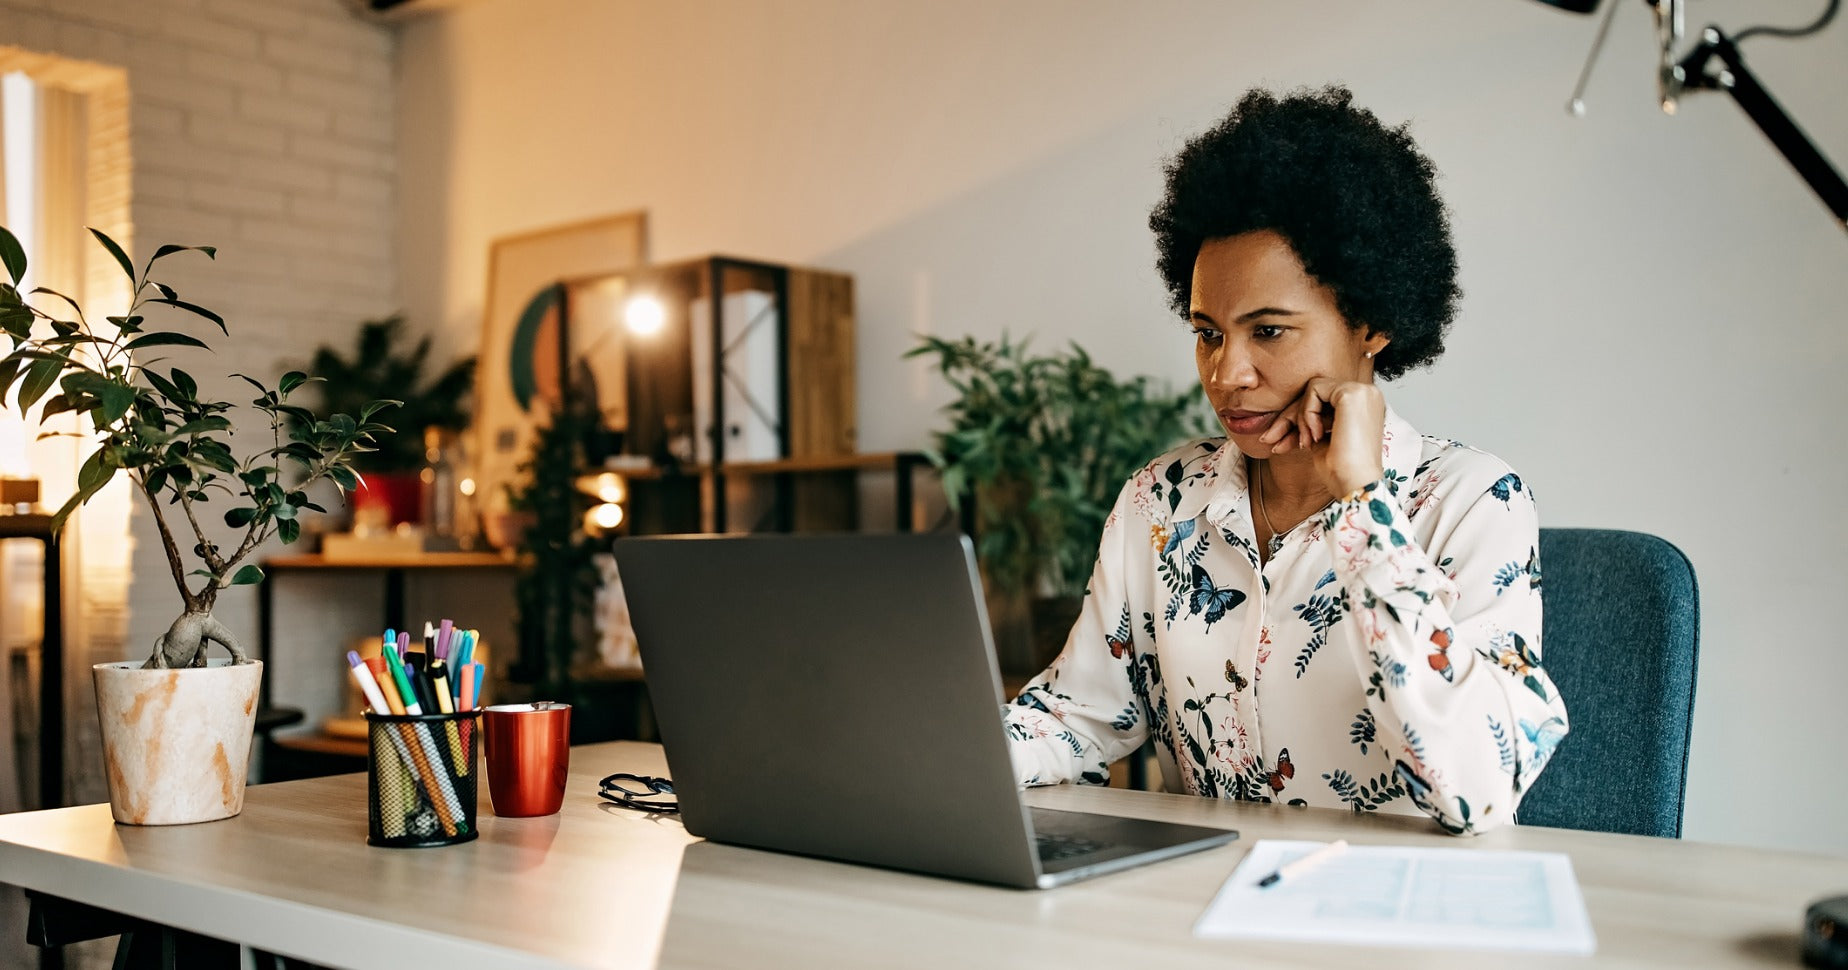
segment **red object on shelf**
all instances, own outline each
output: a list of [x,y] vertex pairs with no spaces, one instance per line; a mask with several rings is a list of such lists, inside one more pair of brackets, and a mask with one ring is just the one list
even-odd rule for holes
[[354,492],[352,502],[356,513],[364,509],[375,507],[384,509],[388,527],[404,523],[421,523],[422,485],[418,472],[395,472],[391,473],[365,473],[360,488]]

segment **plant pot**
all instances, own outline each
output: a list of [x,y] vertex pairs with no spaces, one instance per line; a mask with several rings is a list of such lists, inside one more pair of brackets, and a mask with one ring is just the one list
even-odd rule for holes
[[204,668],[142,669],[139,662],[98,664],[92,667],[113,817],[117,822],[140,825],[186,824],[228,818],[241,813],[262,667],[261,661],[237,665],[226,659],[212,661]]

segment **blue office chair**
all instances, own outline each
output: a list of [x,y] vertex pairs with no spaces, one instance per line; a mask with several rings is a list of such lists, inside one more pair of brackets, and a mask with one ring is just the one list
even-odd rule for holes
[[1681,830],[1696,674],[1699,605],[1695,573],[1684,553],[1663,539],[1641,533],[1597,529],[1540,529],[1543,609],[1542,661],[1569,709],[1570,732],[1518,808],[1517,820],[1524,824],[1679,838]]

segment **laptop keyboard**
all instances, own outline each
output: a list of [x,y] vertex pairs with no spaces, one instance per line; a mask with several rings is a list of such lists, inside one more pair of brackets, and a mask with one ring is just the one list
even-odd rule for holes
[[1079,837],[1054,834],[1036,834],[1038,856],[1042,862],[1052,862],[1097,851],[1106,847],[1105,843]]

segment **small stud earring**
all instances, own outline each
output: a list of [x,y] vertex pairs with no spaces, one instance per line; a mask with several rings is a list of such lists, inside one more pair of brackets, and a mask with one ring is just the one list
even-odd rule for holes
[[1370,359],[1374,357],[1374,352],[1369,351],[1364,354],[1365,359]]

